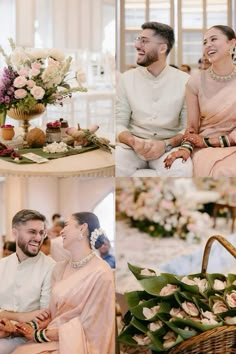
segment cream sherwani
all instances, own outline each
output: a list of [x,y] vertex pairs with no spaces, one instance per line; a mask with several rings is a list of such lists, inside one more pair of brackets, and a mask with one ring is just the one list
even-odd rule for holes
[[[161,140],[168,139],[184,131],[186,124],[185,85],[189,78],[189,75],[181,71],[167,65],[157,77],[153,76],[146,68],[140,67],[128,71],[121,75],[117,90],[116,119],[116,126],[117,136],[124,131],[129,131],[134,135],[141,138],[155,140]],[[166,173],[163,163],[164,155],[160,159],[147,162],[139,158],[131,148],[124,144],[120,144],[117,148],[116,161],[117,171],[117,176],[127,176],[132,175],[138,168],[151,168],[157,171],[161,169],[161,175]],[[183,171],[183,175],[188,174],[186,168],[189,163],[185,164],[185,169],[180,160],[176,160],[169,171],[173,176],[175,167]]]
[[[55,263],[51,258],[46,256],[41,251],[37,256],[29,258],[20,263],[15,253],[7,257],[0,260],[0,280],[1,284],[0,289],[0,309],[15,312],[29,312],[34,310],[46,308],[49,306],[51,286],[51,276]],[[7,354],[12,352],[16,346],[25,342],[25,340],[21,338],[6,338],[0,339],[0,354]]]

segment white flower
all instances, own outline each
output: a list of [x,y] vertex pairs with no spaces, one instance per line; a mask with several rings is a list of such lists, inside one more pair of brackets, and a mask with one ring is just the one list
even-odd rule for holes
[[56,60],[60,62],[64,60],[65,58],[65,56],[63,52],[55,48],[50,49],[48,51],[48,55]]
[[158,322],[153,322],[148,325],[149,330],[153,332],[159,329],[163,326],[163,323],[160,321],[156,321]]
[[96,229],[91,233],[90,240],[90,244],[92,249],[95,250],[96,248],[96,242],[99,236],[104,235],[104,236],[106,235],[104,230],[101,228],[97,229]]
[[226,282],[224,281],[218,280],[220,279],[215,279],[214,281],[213,288],[216,290],[221,290],[225,289],[226,285]]
[[197,308],[193,303],[185,301],[185,302],[182,303],[182,307],[185,312],[189,315],[194,317],[199,315],[199,312]]
[[169,295],[173,293],[177,290],[178,290],[178,287],[176,285],[170,284],[168,284],[162,288],[160,292],[160,296],[165,296]]
[[58,143],[54,142],[51,144],[49,144],[45,147],[43,147],[43,151],[47,153],[57,153],[64,152],[68,151],[68,149],[67,145],[63,142]]
[[139,345],[149,345],[151,343],[151,339],[147,336],[141,335],[134,335],[133,338],[137,343]]
[[151,271],[151,270],[144,268],[146,269],[143,269],[141,270],[140,275],[149,276],[149,275],[152,276],[156,274],[155,271]]
[[236,323],[236,317],[234,316],[235,317],[226,316],[224,319],[225,323],[229,325],[235,325]]
[[149,319],[155,316],[158,312],[160,308],[160,306],[158,305],[156,306],[155,306],[151,308],[144,307],[143,310],[143,314],[146,319]]

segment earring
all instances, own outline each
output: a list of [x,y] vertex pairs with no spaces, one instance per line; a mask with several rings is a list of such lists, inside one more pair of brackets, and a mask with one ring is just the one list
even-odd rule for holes
[[78,239],[81,240],[82,240],[84,236],[82,236],[84,235],[80,232],[78,236]]

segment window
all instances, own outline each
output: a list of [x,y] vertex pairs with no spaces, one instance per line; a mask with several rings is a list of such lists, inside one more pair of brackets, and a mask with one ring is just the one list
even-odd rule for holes
[[98,217],[100,221],[101,228],[104,229],[105,232],[111,243],[112,247],[113,248],[114,248],[114,244],[115,238],[114,240],[115,222],[115,211],[114,198],[114,194],[115,193],[111,192],[94,208],[94,212]]

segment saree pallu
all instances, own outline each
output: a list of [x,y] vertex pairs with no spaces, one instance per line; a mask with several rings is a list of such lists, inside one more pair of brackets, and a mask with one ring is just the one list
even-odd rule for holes
[[59,342],[54,341],[46,343],[29,343],[16,349],[12,354],[38,354],[42,353],[59,354],[115,354],[115,296],[113,276],[112,271],[107,263],[97,257],[82,268],[78,269],[71,275],[63,280],[63,274],[66,266],[66,262],[60,262],[56,265],[53,277],[56,282],[52,289],[52,295],[50,304],[50,308],[52,315],[52,320],[47,328],[57,328],[59,333]]
[[[236,86],[236,76],[230,80],[222,82],[217,81],[210,78],[209,69],[197,73],[191,77],[187,85],[187,86],[198,98],[200,112],[199,129],[199,134],[204,137],[218,137],[221,135],[228,135],[236,142],[236,98],[235,94]],[[234,177],[236,176],[236,146],[229,147],[226,147],[195,149],[192,156],[194,172],[194,176],[199,177],[219,177],[223,176]],[[190,115],[191,111],[187,113]]]

